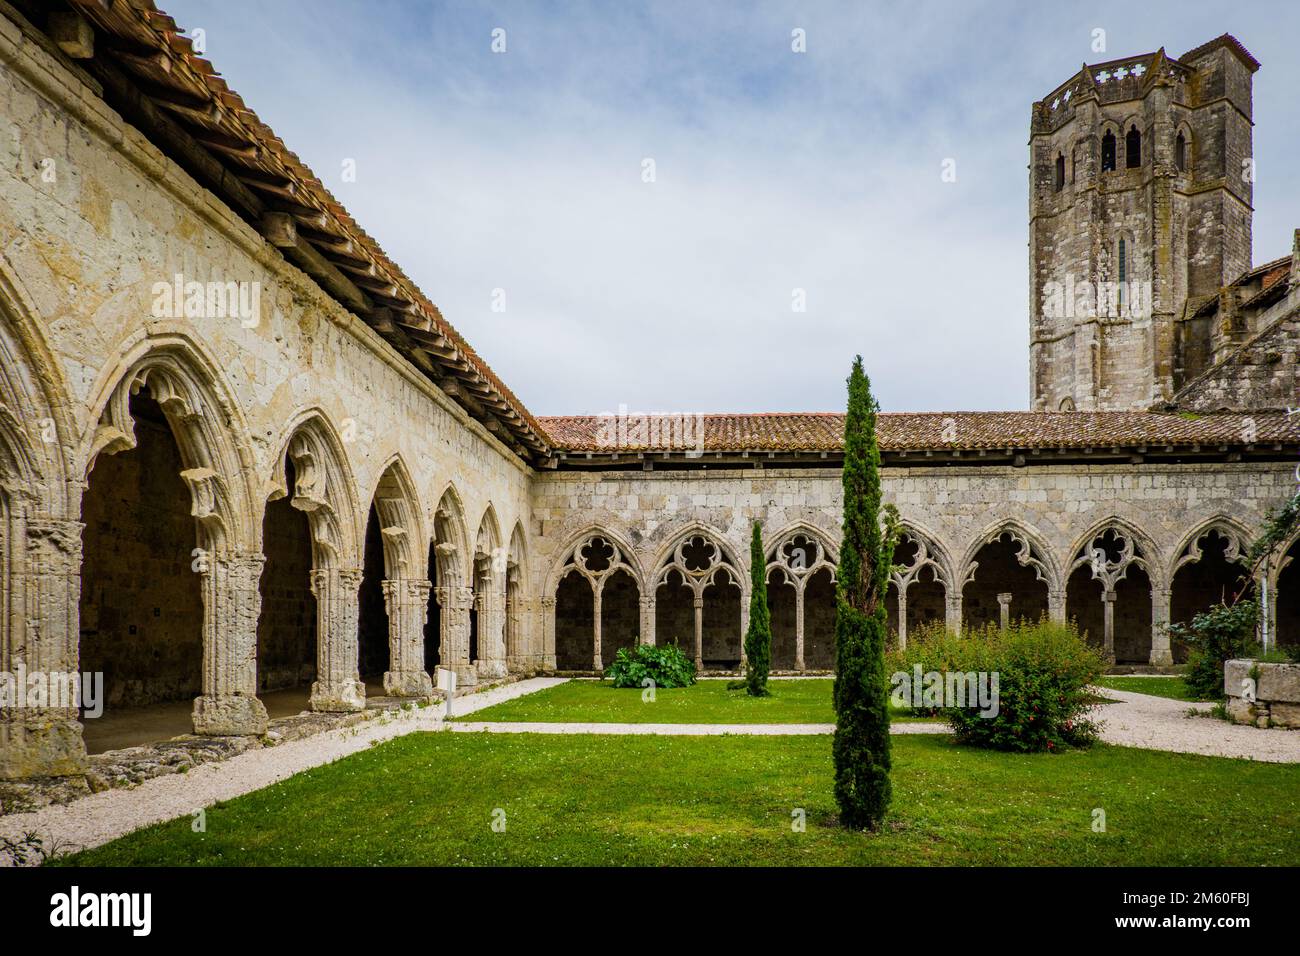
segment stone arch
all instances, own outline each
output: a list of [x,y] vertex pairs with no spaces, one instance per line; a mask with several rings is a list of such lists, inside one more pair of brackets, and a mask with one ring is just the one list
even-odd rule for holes
[[433,593],[437,608],[430,611],[430,617],[436,620],[439,666],[454,671],[459,682],[466,685],[477,684],[478,668],[471,663],[470,652],[471,614],[474,610],[473,576],[470,569],[472,558],[462,498],[454,483],[449,482],[439,496],[430,523],[432,547],[430,574],[435,578]]
[[[661,549],[652,566],[655,570],[651,582],[654,589],[656,638],[674,628],[665,626],[671,621],[678,633],[670,635],[680,643],[685,644],[682,634],[689,625],[693,638],[693,651],[697,669],[702,669],[707,661],[715,666],[731,667],[743,661],[743,633],[745,621],[745,604],[748,594],[746,568],[723,535],[699,522],[692,522]],[[688,623],[682,603],[687,596],[694,607]],[[663,617],[665,611],[673,617]]]
[[517,520],[513,526],[507,551],[506,574],[505,644],[507,668],[512,674],[527,670],[532,656],[528,651],[524,626],[526,610],[529,604],[529,586],[527,552],[527,542],[522,522]]
[[476,534],[473,557],[473,579],[474,601],[470,619],[470,659],[476,666],[480,678],[496,679],[506,676],[505,621],[505,606],[506,576],[508,555],[504,547],[500,524],[494,505],[489,502],[480,520]]
[[621,537],[597,525],[589,527],[571,537],[548,576],[548,595],[554,604],[552,609],[556,667],[561,670],[600,671],[612,661],[620,647],[631,647],[645,638],[642,632],[644,613],[642,578],[633,552]]
[[384,692],[387,696],[425,698],[432,695],[432,681],[425,668],[424,636],[431,586],[427,574],[423,510],[416,487],[401,456],[395,454],[385,463],[370,500],[359,600],[358,655],[361,675],[382,671]]
[[[1049,548],[1040,534],[1014,519],[1005,519],[989,525],[969,546],[961,564],[960,591],[962,601],[960,613],[963,627],[991,624],[1014,618],[1034,619],[1047,614],[1058,619],[1061,606],[1061,574]],[[982,561],[989,565],[996,561],[996,571],[990,565],[985,570],[997,576],[994,580],[977,578]]]
[[1269,576],[1269,610],[1272,639],[1278,646],[1294,646],[1300,643],[1300,532],[1297,532],[1286,545],[1279,549],[1271,560]]
[[[75,432],[62,369],[36,320],[38,309],[0,251],[0,671],[11,673],[22,667],[28,671],[71,673],[78,670],[77,583],[81,552],[81,528],[76,519],[76,483],[68,480]],[[75,701],[49,701],[45,707],[0,708],[0,779],[75,774],[83,769],[86,755]]]
[[[1239,522],[1229,516],[1217,515],[1201,522],[1182,539],[1174,551],[1168,574],[1169,590],[1170,622],[1176,624],[1186,624],[1197,614],[1221,600],[1230,600],[1239,594],[1244,596],[1253,591],[1253,582],[1245,580],[1249,569],[1247,556],[1252,538],[1250,531]],[[1186,660],[1187,648],[1181,641],[1174,640],[1171,647],[1173,661],[1178,664]]]
[[[1182,120],[1175,126],[1172,160],[1174,166],[1178,173],[1187,175],[1194,178],[1195,174],[1195,141],[1190,124],[1186,120]],[[1181,137],[1182,143],[1181,152],[1178,144]]]
[[[256,473],[247,426],[215,363],[184,333],[161,332],[138,336],[118,363],[106,371],[90,405],[97,423],[83,439],[81,457],[87,482],[100,456],[114,455],[138,446],[132,400],[145,391],[160,411],[176,450],[180,479],[188,492],[197,545],[191,567],[198,575],[201,658],[200,695],[194,701],[193,722],[195,733],[215,735],[261,734],[267,726],[266,710],[256,696],[256,624],[259,601],[258,586],[263,560],[260,548],[260,508],[256,507]],[[83,498],[83,506],[98,505],[98,494],[90,487]],[[83,611],[86,605],[83,579]]]
[[896,544],[886,600],[889,619],[901,647],[906,647],[908,632],[919,626],[928,626],[941,619],[946,626],[953,626],[948,613],[949,598],[954,592],[951,558],[935,536],[914,521],[901,521],[899,527],[899,540]]
[[1134,524],[1117,516],[1110,516],[1094,523],[1072,546],[1070,562],[1066,570],[1066,615],[1089,641],[1099,647],[1107,658],[1122,663],[1148,663],[1158,658],[1157,635],[1165,603],[1155,597],[1163,592],[1163,573],[1158,560],[1159,552],[1154,542]]
[[[314,711],[343,712],[364,709],[365,691],[359,675],[357,636],[362,532],[358,527],[357,487],[339,433],[322,409],[312,408],[297,413],[287,425],[269,484],[269,502],[287,497],[292,507],[306,515],[310,532],[312,557],[311,590],[315,599],[317,668],[310,699]],[[291,470],[293,475],[293,487],[285,486]]]
[[834,664],[834,582],[837,565],[837,552],[824,533],[804,522],[796,522],[769,539],[765,557],[769,607],[772,621],[772,668],[798,670],[831,668]]

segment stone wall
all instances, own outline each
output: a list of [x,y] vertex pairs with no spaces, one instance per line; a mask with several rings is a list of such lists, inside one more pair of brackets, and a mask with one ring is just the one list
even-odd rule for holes
[[[1295,490],[1291,464],[1277,463],[1040,465],[1019,468],[1000,466],[886,467],[885,498],[897,506],[908,529],[926,540],[943,588],[946,621],[958,627],[963,615],[962,595],[992,595],[993,606],[980,608],[978,619],[998,622],[996,595],[1009,586],[1015,594],[1010,608],[1045,606],[1051,617],[1066,619],[1066,580],[1081,568],[1089,576],[1086,547],[1103,529],[1118,528],[1136,544],[1132,578],[1119,574],[1114,584],[1117,657],[1170,664],[1172,655],[1164,625],[1170,621],[1170,589],[1188,590],[1181,575],[1194,573],[1208,534],[1225,533],[1243,552],[1267,514]],[[797,528],[816,536],[832,553],[840,535],[840,475],[837,469],[750,469],[538,474],[533,483],[534,551],[539,594],[553,598],[559,568],[578,541],[596,532],[610,538],[635,569],[641,594],[648,593],[681,538],[703,533],[736,559],[748,601],[747,548],[751,521],[760,521],[768,544]],[[643,623],[641,633],[680,637],[689,646],[692,615],[690,590],[663,586]],[[1009,557],[988,581],[976,566],[981,548],[1009,532],[1003,539]],[[793,602],[782,596],[775,603],[778,656],[785,655],[794,616]],[[818,603],[810,598],[806,606],[805,637],[811,636]],[[1087,607],[1077,615],[1099,628],[1103,611]],[[1209,585],[1196,592],[1207,606],[1220,595]],[[1079,593],[1100,596],[1102,588],[1082,588]],[[921,601],[936,601],[912,585]],[[789,585],[769,583],[769,594]],[[1016,556],[1028,545],[1025,564]],[[1269,585],[1276,591],[1276,569]]]
[[[15,500],[33,556],[54,545],[50,559],[27,564],[42,576],[3,584],[27,603],[17,614],[43,642],[23,644],[6,621],[3,665],[78,670],[82,497],[86,482],[120,482],[148,426],[133,417],[129,394],[144,387],[158,401],[181,458],[148,481],[171,481],[184,491],[184,527],[170,526],[167,546],[188,557],[162,570],[97,552],[103,576],[161,575],[190,590],[187,608],[202,594],[202,618],[166,635],[167,646],[194,647],[194,654],[157,675],[167,695],[197,692],[195,728],[219,734],[263,730],[256,651],[267,501],[286,499],[310,521],[318,647],[315,704],[324,709],[360,707],[355,685],[357,598],[366,515],[376,500],[386,509],[384,563],[392,648],[386,685],[421,691],[422,635],[428,591],[427,553],[439,523],[446,537],[453,627],[454,663],[467,681],[480,672],[505,672],[502,635],[478,641],[495,660],[469,662],[462,637],[476,548],[499,548],[528,536],[528,467],[443,393],[108,107],[88,79],[59,61],[14,22],[0,16],[0,303],[4,340],[0,361],[0,485],[23,489]],[[22,773],[29,764],[75,770],[81,760],[75,714],[63,710],[3,724],[4,774]],[[192,311],[162,293],[179,276],[182,283],[241,283],[258,310],[231,316],[205,302]],[[523,574],[521,666],[541,666],[538,605]],[[156,600],[146,608],[100,609],[91,627],[106,627],[113,611],[146,614],[134,637],[149,641],[164,617],[181,613]],[[131,533],[92,510],[92,538],[106,533],[128,549]],[[294,488],[283,485],[286,458],[299,468]],[[492,581],[503,592],[488,605],[504,606],[505,574]],[[146,688],[119,698],[144,700],[157,696]],[[198,680],[193,688],[170,675],[174,669]]]

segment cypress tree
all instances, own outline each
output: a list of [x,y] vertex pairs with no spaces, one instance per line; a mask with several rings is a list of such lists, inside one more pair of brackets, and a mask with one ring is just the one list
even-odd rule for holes
[[751,540],[751,593],[749,622],[745,637],[746,671],[746,690],[749,695],[759,697],[768,696],[767,681],[770,669],[771,649],[771,624],[766,585],[766,558],[763,547],[760,525],[754,522]]
[[877,407],[859,355],[849,376],[843,473],[843,534],[836,588],[836,674],[833,693],[837,720],[833,741],[834,789],[842,826],[857,830],[879,828],[891,799],[890,716],[883,655],[887,623],[885,601],[896,529],[893,508],[886,508],[886,527],[882,531],[880,457],[876,434]]

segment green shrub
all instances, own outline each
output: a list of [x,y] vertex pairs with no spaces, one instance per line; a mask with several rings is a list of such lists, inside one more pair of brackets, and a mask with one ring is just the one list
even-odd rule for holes
[[918,664],[923,672],[997,674],[997,713],[986,717],[972,700],[967,707],[926,706],[914,699],[911,711],[918,716],[941,716],[952,725],[959,739],[966,743],[998,749],[1032,752],[1057,750],[1070,746],[1086,746],[1097,738],[1098,727],[1090,717],[1094,702],[1089,689],[1104,673],[1105,661],[1071,626],[1045,621],[1014,624],[1004,631],[992,626],[956,635],[941,628],[924,629],[909,637],[907,649],[891,651],[887,666],[891,675],[901,671],[910,678]]
[[628,688],[640,688],[646,686],[647,678],[655,687],[666,688],[686,687],[696,682],[695,664],[674,644],[658,646],[638,643],[634,648],[620,648],[613,663],[605,669],[604,676],[612,681],[615,687]]
[[1224,661],[1247,656],[1255,638],[1255,630],[1258,619],[1258,605],[1251,599],[1233,605],[1219,604],[1195,616],[1190,624],[1170,625],[1170,635],[1183,640],[1189,647],[1187,669],[1184,679],[1190,690],[1200,697],[1220,698],[1224,696]]
[[1099,652],[1088,645],[1072,626],[1045,621],[1010,626],[1006,631],[990,631],[975,637],[963,670],[998,674],[998,708],[995,716],[984,716],[977,707],[953,707],[942,710],[961,742],[998,749],[1028,752],[1051,751],[1091,744],[1097,738],[1099,727],[1090,717],[1095,704],[1090,688],[1103,674],[1107,665]]

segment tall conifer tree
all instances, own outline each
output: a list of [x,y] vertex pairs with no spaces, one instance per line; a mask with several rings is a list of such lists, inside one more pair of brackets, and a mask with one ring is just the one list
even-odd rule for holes
[[887,622],[885,600],[896,530],[894,511],[886,508],[886,526],[882,531],[880,457],[876,434],[877,408],[859,355],[849,376],[843,473],[843,534],[836,588],[836,674],[833,694],[837,720],[833,741],[834,789],[842,826],[853,829],[878,829],[891,799],[890,713],[884,663],[884,651]]
[[763,546],[760,525],[756,521],[752,529],[750,562],[751,566],[751,592],[749,622],[745,637],[746,671],[746,691],[751,696],[768,696],[767,681],[770,669],[772,635],[766,585],[766,559]]

